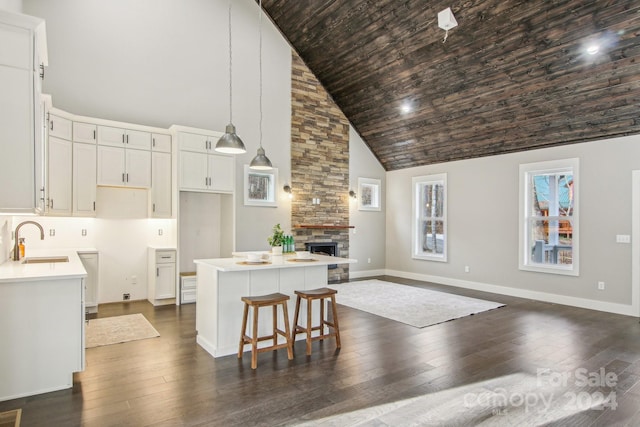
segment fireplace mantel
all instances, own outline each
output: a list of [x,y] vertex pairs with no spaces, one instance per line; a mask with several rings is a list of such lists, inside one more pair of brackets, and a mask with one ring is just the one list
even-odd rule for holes
[[302,224],[298,225],[294,225],[293,228],[304,229],[346,229],[355,228],[355,226],[345,225],[335,225],[315,224]]

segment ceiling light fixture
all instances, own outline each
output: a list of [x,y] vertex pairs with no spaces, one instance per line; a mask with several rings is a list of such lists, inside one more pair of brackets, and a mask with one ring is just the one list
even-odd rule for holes
[[596,44],[592,44],[587,47],[586,52],[590,55],[594,55],[598,53],[599,51],[599,46]]
[[215,151],[224,153],[235,154],[245,153],[246,149],[244,143],[236,133],[236,129],[232,122],[232,23],[231,14],[232,0],[229,0],[229,6],[228,11],[229,21],[228,25],[229,31],[229,100],[229,107],[230,119],[228,124],[225,129],[225,133],[218,141],[215,148]]
[[262,0],[260,0],[259,5],[260,10],[259,11],[259,81],[260,85],[259,106],[260,115],[259,128],[260,131],[259,136],[259,147],[257,151],[257,154],[252,160],[249,167],[252,169],[261,170],[269,170],[273,168],[271,161],[268,159],[262,146],[262,121],[263,117],[262,104],[262,16],[263,12],[262,7]]
[[448,9],[443,10],[438,13],[438,26],[442,29],[446,31],[445,36],[443,40],[443,44],[447,39],[449,30],[458,26],[458,24],[456,20],[450,7],[446,8]]

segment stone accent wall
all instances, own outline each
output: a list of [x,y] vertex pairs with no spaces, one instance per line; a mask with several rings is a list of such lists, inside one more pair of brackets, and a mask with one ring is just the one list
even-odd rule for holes
[[[349,225],[349,122],[327,93],[323,87],[297,54],[293,51],[292,72],[292,109],[291,150],[292,186],[294,198],[292,202],[292,224],[297,250],[304,250],[304,242],[323,242],[334,241],[338,243],[339,257],[349,257],[349,229],[295,228],[300,225]],[[329,281],[349,280],[348,264],[329,271]],[[318,199],[320,204],[314,204],[314,199]]]

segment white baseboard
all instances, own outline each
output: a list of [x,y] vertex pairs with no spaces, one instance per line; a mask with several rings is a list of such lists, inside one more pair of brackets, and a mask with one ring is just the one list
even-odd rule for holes
[[508,287],[490,284],[438,276],[428,275],[387,269],[384,274],[409,279],[424,281],[446,285],[516,297],[571,306],[637,317],[633,305],[628,305],[594,300],[548,293]]
[[380,270],[374,270],[354,271],[350,271],[349,274],[349,278],[352,279],[366,278],[368,277],[381,276],[386,274],[386,270],[382,269],[378,269]]

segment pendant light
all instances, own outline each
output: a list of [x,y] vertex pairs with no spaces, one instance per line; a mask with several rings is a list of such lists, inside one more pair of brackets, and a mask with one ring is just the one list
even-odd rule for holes
[[268,159],[262,146],[262,120],[263,116],[262,107],[262,11],[262,0],[260,0],[259,5],[260,10],[259,13],[259,81],[260,85],[259,106],[260,115],[259,128],[260,131],[259,136],[259,147],[257,151],[257,155],[253,158],[250,164],[250,169],[261,170],[269,170],[273,168],[271,161]]
[[243,142],[236,133],[236,129],[232,122],[232,21],[231,8],[232,0],[229,0],[229,21],[228,25],[229,31],[229,88],[230,99],[229,106],[230,117],[229,124],[226,126],[225,133],[218,141],[214,151],[231,154],[238,154],[245,153],[246,149]]

